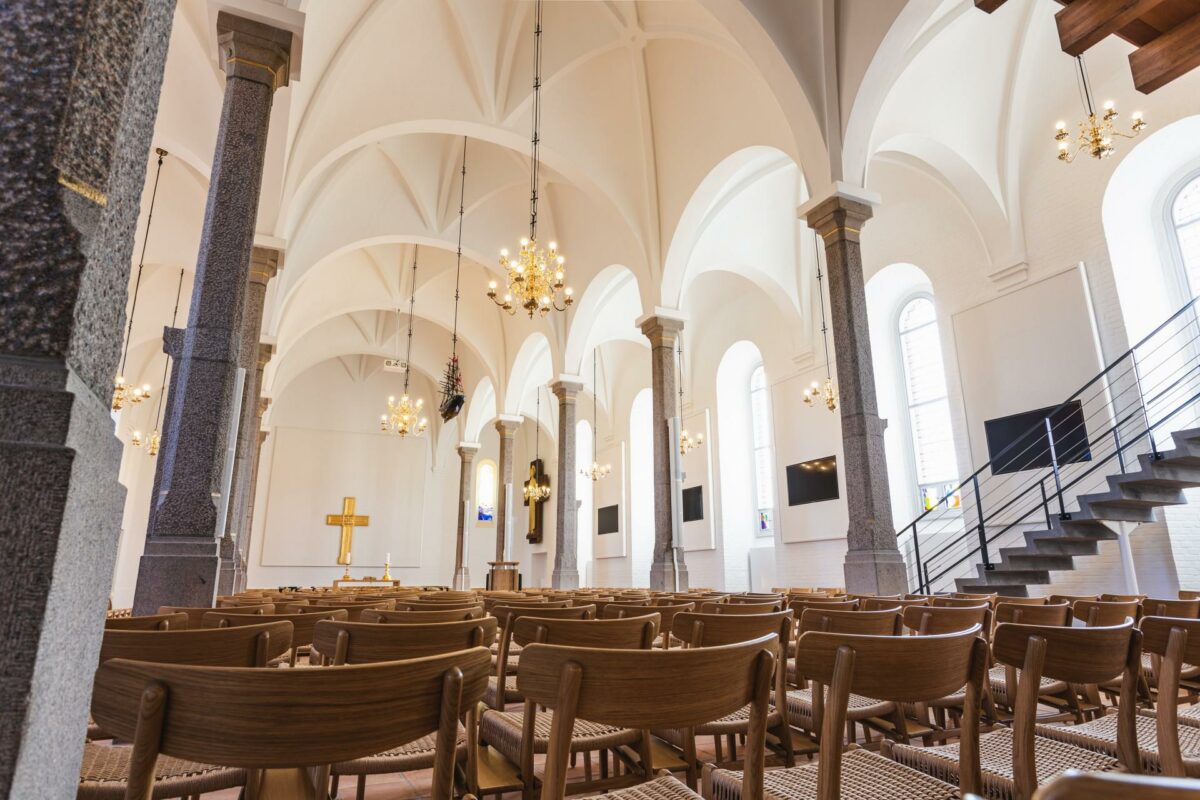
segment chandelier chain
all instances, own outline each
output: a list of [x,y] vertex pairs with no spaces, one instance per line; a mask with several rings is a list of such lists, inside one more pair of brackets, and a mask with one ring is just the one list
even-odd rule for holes
[[410,307],[408,318],[407,344],[405,364],[404,394],[408,395],[411,367],[411,354],[413,334],[413,325],[415,306],[416,277],[418,265],[419,245],[414,250],[414,259],[412,269],[412,279],[410,297]]
[[456,273],[452,335],[452,357],[456,356],[458,339],[457,332],[457,325],[459,308],[462,258],[463,225],[465,213],[465,190],[467,149],[468,137],[464,135],[462,157],[460,190],[459,221],[457,238]]
[[133,296],[120,369],[120,374],[124,376],[131,340],[131,336],[140,290],[140,283],[144,267],[144,261],[150,233],[158,186],[164,161],[167,151],[157,147],[156,152],[158,156],[156,171],[148,212],[146,229],[140,254]]
[[530,211],[530,239],[536,241],[540,160],[541,80],[542,38],[542,0],[537,0],[535,8],[534,49],[534,74],[532,88],[532,126],[531,149],[531,188]]
[[814,235],[815,260],[817,271],[818,292],[821,320],[821,330],[823,339],[827,378],[831,381],[831,361],[828,340],[828,329],[824,301],[823,278],[820,255],[820,235]]

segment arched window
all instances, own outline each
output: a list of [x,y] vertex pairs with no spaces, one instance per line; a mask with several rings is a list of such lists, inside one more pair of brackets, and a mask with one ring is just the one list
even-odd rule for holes
[[1192,296],[1196,296],[1200,291],[1200,174],[1195,174],[1177,193],[1170,207],[1170,221],[1172,226],[1174,237]]
[[497,466],[492,460],[484,460],[479,463],[476,474],[476,489],[477,523],[490,524],[494,523],[497,492]]
[[952,490],[957,480],[957,466],[936,310],[929,296],[917,296],[908,301],[901,309],[898,323],[899,349],[905,382],[908,417],[915,471],[922,508],[930,508]]
[[757,536],[772,536],[774,531],[775,493],[775,472],[769,387],[763,367],[760,363],[752,372],[749,385],[755,491],[757,517],[755,530]]

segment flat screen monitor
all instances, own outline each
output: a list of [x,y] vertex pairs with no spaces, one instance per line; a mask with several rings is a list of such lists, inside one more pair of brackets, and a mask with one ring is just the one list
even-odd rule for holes
[[790,465],[786,469],[788,496],[788,505],[793,506],[838,499],[839,494],[836,456],[831,456]]
[[619,529],[619,506],[615,504],[608,506],[599,508],[597,512],[597,533],[601,535],[613,533],[617,533]]
[[682,493],[683,505],[683,522],[690,522],[704,519],[703,506],[703,486],[696,486],[683,489]]
[[1080,401],[1074,401],[1062,405],[1043,408],[986,421],[985,431],[992,474],[1008,474],[1025,470],[1046,468],[1052,465],[1050,442],[1046,429],[1046,419],[1049,418],[1053,434],[1054,449],[1059,465],[1089,461],[1091,457],[1085,418]]

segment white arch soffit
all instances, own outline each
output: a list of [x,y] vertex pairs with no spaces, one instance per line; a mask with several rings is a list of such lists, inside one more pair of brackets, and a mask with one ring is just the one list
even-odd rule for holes
[[682,300],[692,256],[701,236],[708,226],[732,200],[759,181],[794,164],[790,156],[774,147],[764,146],[751,146],[733,153],[711,170],[692,195],[680,219],[669,247],[665,263],[659,305],[678,308]]
[[[865,288],[868,300],[868,316],[876,307],[886,308],[890,314],[898,301],[908,295],[918,292],[934,293],[932,282],[924,270],[913,264],[905,262],[896,262],[880,269],[866,281]],[[877,306],[878,302],[884,305]]]
[[625,340],[649,347],[649,343],[642,335],[634,323],[643,313],[640,288],[635,274],[623,265],[613,264],[600,271],[589,283],[576,303],[576,309],[572,317],[564,354],[564,369],[569,374],[590,375],[590,364],[584,365],[585,356],[607,341]]
[[895,82],[923,47],[963,13],[977,13],[971,4],[948,0],[908,0],[876,49],[852,102],[845,129],[841,157],[844,180],[856,185],[865,186],[869,161],[872,155],[870,142],[883,105]]
[[728,32],[740,45],[776,99],[792,133],[794,148],[793,158],[798,163],[808,186],[826,186],[833,181],[826,139],[815,110],[818,106],[808,94],[774,40],[744,3],[725,0],[697,0]]
[[464,440],[478,442],[482,434],[484,426],[497,417],[496,394],[494,386],[490,378],[485,377],[478,381],[475,388],[469,396],[467,401],[466,414],[464,425]]
[[[748,387],[750,378],[756,367],[765,363],[761,350],[753,340],[742,339],[732,343],[721,356],[716,373],[717,384],[723,386],[741,386]],[[717,413],[721,411],[718,406]]]
[[521,403],[530,386],[534,387],[549,383],[554,376],[553,359],[550,341],[542,332],[531,332],[523,341],[511,365],[505,387],[505,396],[502,412],[512,414],[522,413]]
[[[284,396],[291,385],[308,372],[328,362],[359,358],[386,358],[378,352],[365,351],[359,352],[348,351],[325,357],[317,358],[295,370],[282,385],[273,390],[270,395],[275,401]],[[435,391],[440,384],[440,374],[435,374],[417,364],[414,359],[412,366],[412,377],[413,381],[423,378],[429,382]],[[431,419],[436,416],[440,424],[440,417],[436,412],[436,397],[425,397],[426,407]],[[366,379],[383,371],[381,366],[360,377]],[[399,381],[403,379],[403,373],[393,373]]]
[[872,157],[916,169],[935,179],[962,205],[994,267],[1007,264],[1006,259],[1011,246],[1009,219],[1002,204],[1003,200],[995,194],[981,174],[958,152],[943,142],[923,134],[899,134],[880,144]]
[[[697,289],[707,293],[708,289],[700,279],[711,275],[726,274],[745,281],[762,294],[765,302],[779,314],[784,330],[775,334],[781,338],[786,337],[794,353],[804,349],[807,324],[806,317],[792,301],[787,292],[773,277],[753,267],[736,265],[720,267],[710,267],[698,272],[688,284],[688,290]],[[708,302],[712,299],[706,296],[699,300],[693,300],[690,292],[684,295],[681,309],[690,315],[695,304]],[[685,325],[684,333],[685,357],[689,358],[697,337],[694,331],[691,335]],[[693,370],[686,379],[691,387],[697,378]],[[728,292],[732,287],[724,286],[721,291]],[[808,319],[815,313],[811,312]]]

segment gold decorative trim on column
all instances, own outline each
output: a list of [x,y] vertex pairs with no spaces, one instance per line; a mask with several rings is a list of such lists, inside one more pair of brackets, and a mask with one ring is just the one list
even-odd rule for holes
[[82,182],[74,180],[64,174],[60,173],[57,182],[62,186],[92,202],[101,207],[107,206],[107,197],[105,193],[94,187]]

